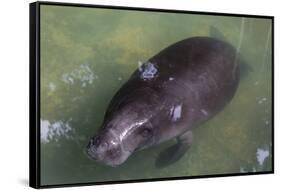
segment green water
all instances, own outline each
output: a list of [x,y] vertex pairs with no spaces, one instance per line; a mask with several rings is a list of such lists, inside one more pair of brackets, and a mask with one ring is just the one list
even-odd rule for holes
[[[271,150],[272,134],[271,53],[271,20],[267,19],[180,14],[126,11],[42,5],[41,10],[41,184],[46,185],[136,179],[183,176],[190,176],[214,174],[224,174],[244,172],[268,171],[272,169],[272,155]],[[198,128],[194,129],[194,141],[189,153],[176,163],[165,168],[160,169],[155,167],[155,160],[159,152],[175,142],[171,141],[135,153],[122,165],[116,168],[112,168],[98,164],[88,159],[84,151],[89,139],[101,125],[105,111],[110,100],[114,94],[138,66],[138,62],[143,62],[167,46],[180,40],[197,35],[209,36],[209,30],[211,26],[215,27],[224,35],[226,40],[237,47],[243,59],[251,68],[247,76],[243,79],[233,100],[223,111],[214,118]]]

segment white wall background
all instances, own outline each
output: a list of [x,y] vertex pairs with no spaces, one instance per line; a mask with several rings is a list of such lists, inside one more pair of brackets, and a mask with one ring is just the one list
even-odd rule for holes
[[[28,4],[30,0],[26,1],[20,0],[7,0],[1,1],[0,8],[0,87],[0,155],[0,189],[28,189],[28,102],[29,60],[28,56],[29,50],[29,39]],[[281,136],[279,126],[281,122],[281,115],[276,108],[280,108],[280,103],[279,98],[281,95],[280,83],[281,77],[280,58],[281,44],[280,40],[281,28],[281,9],[278,0],[261,0],[257,1],[243,0],[212,0],[208,1],[204,0],[102,0],[68,0],[72,2],[79,3],[114,5],[143,7],[205,11],[271,15],[275,16],[275,103],[275,148],[275,174],[252,176],[199,179],[170,181],[115,185],[94,186],[71,188],[72,189],[82,189],[113,190],[122,188],[126,190],[133,189],[137,190],[148,189],[204,189],[243,189],[277,189],[281,184],[280,148]]]

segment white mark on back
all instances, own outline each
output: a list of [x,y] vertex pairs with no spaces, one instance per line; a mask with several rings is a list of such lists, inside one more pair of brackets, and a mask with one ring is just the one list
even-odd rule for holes
[[181,118],[182,109],[182,105],[178,105],[176,106],[171,108],[170,112],[172,116],[172,121],[176,121]]
[[206,116],[208,116],[209,115],[207,111],[204,109],[199,110],[202,111],[200,112]]
[[139,64],[139,68],[138,68],[141,74],[141,76],[140,77],[145,80],[149,80],[155,78],[157,74],[158,71],[154,64],[150,62],[145,63],[141,65],[140,66],[140,61]]
[[169,77],[170,82],[171,81],[175,79],[173,77]]

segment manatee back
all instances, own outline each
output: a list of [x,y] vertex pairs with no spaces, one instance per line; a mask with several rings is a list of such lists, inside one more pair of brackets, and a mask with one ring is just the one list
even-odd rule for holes
[[222,110],[227,103],[232,99],[239,83],[239,60],[235,48],[225,42],[209,37],[193,37],[176,43],[166,48],[150,59],[148,62],[155,65],[159,73],[154,79],[147,82],[160,94],[168,94],[176,99],[181,99],[184,104],[188,109],[194,120],[205,120]]
[[[195,123],[206,120],[220,111],[232,98],[237,88],[239,81],[239,66],[236,55],[236,50],[228,43],[208,37],[193,37],[178,42],[164,49],[151,58],[135,71],[130,78],[120,89],[113,98],[108,109],[107,116],[112,112],[118,111],[118,107],[129,100],[133,101],[141,98],[145,99],[151,96],[156,100],[154,106],[167,108],[168,112],[170,108],[179,102],[183,105],[182,111],[190,117]],[[137,91],[141,91],[141,94],[135,93]],[[187,122],[184,118],[182,122]]]

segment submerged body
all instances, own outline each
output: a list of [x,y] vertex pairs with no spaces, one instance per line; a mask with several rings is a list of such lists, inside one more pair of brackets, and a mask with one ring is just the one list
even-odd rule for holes
[[236,50],[230,45],[224,42],[208,37],[193,37],[176,43],[166,48],[143,64],[134,72],[130,78],[121,88],[112,99],[105,116],[103,125],[100,129],[95,137],[91,139],[88,148],[88,154],[92,158],[107,165],[114,166],[121,164],[136,150],[174,138],[178,138],[179,142],[176,151],[170,152],[171,158],[183,156],[177,152],[186,151],[190,145],[192,140],[191,130],[209,119],[221,111],[234,95],[239,83],[239,68]]

